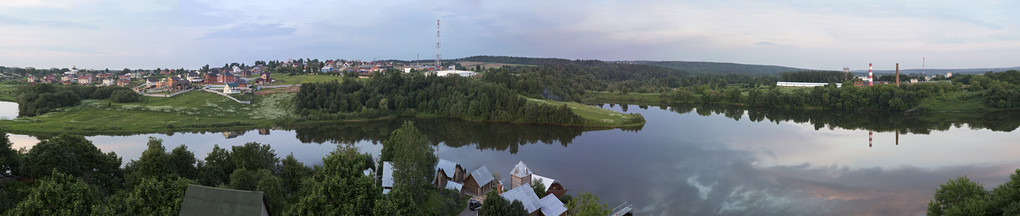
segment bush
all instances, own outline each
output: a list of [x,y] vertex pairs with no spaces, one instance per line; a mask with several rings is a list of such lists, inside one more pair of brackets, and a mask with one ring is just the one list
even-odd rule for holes
[[136,102],[140,101],[141,97],[142,96],[138,94],[131,90],[123,89],[119,90],[117,90],[112,92],[110,96],[110,100],[114,102],[122,103],[131,102]]

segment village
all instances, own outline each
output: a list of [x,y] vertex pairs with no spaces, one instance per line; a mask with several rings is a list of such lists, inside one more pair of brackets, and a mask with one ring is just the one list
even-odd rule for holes
[[[173,69],[135,70],[126,69],[122,71],[98,70],[86,70],[75,67],[61,69],[53,68],[49,74],[27,73],[23,81],[32,84],[43,83],[61,85],[126,86],[145,96],[156,97],[169,97],[195,89],[218,93],[241,103],[245,103],[229,95],[250,93],[266,87],[299,87],[301,83],[287,83],[287,85],[271,86],[276,80],[272,76],[273,71],[315,75],[349,76],[354,74],[359,78],[370,78],[372,74],[391,69],[409,73],[413,71],[426,71],[441,76],[479,76],[475,71],[457,70],[458,64],[450,64],[449,68],[395,61],[380,61],[372,62],[339,60],[328,60],[324,62],[317,60],[288,59],[284,61],[257,61],[251,66],[235,63],[225,65],[221,68],[211,68],[207,65],[198,70]],[[19,70],[37,71],[32,67]]]

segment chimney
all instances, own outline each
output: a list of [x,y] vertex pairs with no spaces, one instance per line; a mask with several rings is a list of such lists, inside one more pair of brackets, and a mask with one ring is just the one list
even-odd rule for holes
[[899,87],[900,85],[900,83],[899,78],[900,80],[899,74],[900,76],[899,69],[899,65],[900,64],[896,63],[896,86]]

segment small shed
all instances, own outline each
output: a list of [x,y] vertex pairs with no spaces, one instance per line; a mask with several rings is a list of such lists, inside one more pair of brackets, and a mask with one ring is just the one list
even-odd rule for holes
[[511,189],[516,188],[521,185],[528,184],[532,184],[532,172],[528,169],[527,165],[522,162],[524,161],[520,161],[515,166],[510,172]]
[[470,194],[477,195],[483,195],[487,192],[493,188],[493,182],[494,178],[488,168],[484,165],[479,168],[475,170],[465,178],[463,186],[463,191]]
[[190,184],[187,189],[183,201],[182,201],[179,215],[223,215],[227,216],[232,215],[256,215],[269,216],[269,211],[263,193],[258,191],[251,191],[237,190],[196,185]]

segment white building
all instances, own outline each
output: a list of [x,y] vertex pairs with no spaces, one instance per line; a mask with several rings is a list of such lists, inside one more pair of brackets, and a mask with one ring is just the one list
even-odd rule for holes
[[[825,86],[829,84],[830,83],[822,83],[802,82],[777,82],[776,86],[781,87],[808,87]],[[841,87],[841,83],[835,83],[837,87]]]
[[472,71],[456,70],[443,70],[441,71],[433,72],[438,76],[453,76],[453,75],[465,77],[470,77],[475,75],[478,74]]

